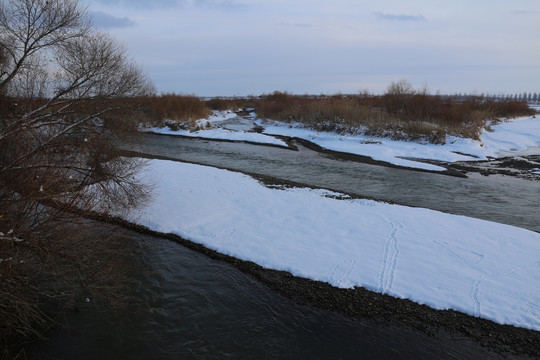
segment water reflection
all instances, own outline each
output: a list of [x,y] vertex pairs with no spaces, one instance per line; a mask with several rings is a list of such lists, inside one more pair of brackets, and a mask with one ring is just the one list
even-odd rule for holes
[[[392,359],[462,359],[497,358],[496,354],[473,343],[440,335],[433,337],[409,329],[363,321],[354,321],[338,314],[295,303],[278,294],[226,263],[215,261],[172,242],[116,228],[115,235],[135,242],[139,248],[134,252],[133,261],[140,265],[134,274],[137,284],[130,295],[132,299],[121,324],[105,321],[110,316],[100,317],[90,305],[83,305],[79,313],[70,314],[71,331],[56,329],[51,335],[51,339],[28,350],[31,359],[175,359],[190,358],[213,359],[239,358],[260,359],[354,359],[363,358]],[[94,228],[107,232],[110,225],[99,224]]]

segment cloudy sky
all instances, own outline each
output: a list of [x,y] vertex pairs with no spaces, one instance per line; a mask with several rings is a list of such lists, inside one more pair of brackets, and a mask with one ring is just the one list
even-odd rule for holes
[[432,92],[450,93],[463,92],[540,92],[540,1],[536,0],[375,0],[87,0],[95,25],[111,33],[128,47],[129,52],[153,80],[159,92],[171,91],[202,96],[255,95],[279,90],[302,94],[355,93],[365,89],[383,93],[389,82],[406,78],[416,87],[427,85]]

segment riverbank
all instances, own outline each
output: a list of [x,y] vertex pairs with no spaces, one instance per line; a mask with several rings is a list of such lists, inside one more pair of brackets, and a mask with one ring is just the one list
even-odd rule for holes
[[260,120],[255,113],[238,112],[238,117],[231,110],[214,113],[213,117],[197,120],[199,130],[195,131],[167,128],[145,128],[140,130],[160,134],[173,135],[212,140],[238,141],[285,146],[294,149],[293,142],[300,142],[311,149],[347,160],[359,161],[387,166],[413,169],[421,171],[436,172],[462,177],[467,170],[488,174],[496,173],[536,180],[540,180],[540,168],[535,165],[534,160],[527,166],[522,166],[517,170],[510,171],[494,161],[499,158],[521,157],[527,161],[532,157],[540,154],[540,119],[530,116],[508,120],[485,128],[481,132],[478,140],[447,136],[444,144],[434,144],[416,141],[393,140],[389,138],[361,135],[350,135],[317,131],[303,127],[303,125]]
[[138,232],[170,240],[213,259],[231,264],[242,272],[251,276],[274,291],[287,297],[298,303],[340,313],[361,321],[374,321],[382,325],[410,331],[420,331],[430,336],[447,338],[453,341],[472,341],[483,346],[504,358],[526,359],[540,357],[540,351],[537,345],[540,341],[540,332],[507,325],[500,325],[488,320],[478,318],[451,310],[438,310],[404,299],[399,299],[358,287],[351,289],[340,289],[325,283],[294,276],[287,272],[268,269],[251,262],[238,259],[218,252],[174,234],[156,232],[146,227],[129,222],[122,219],[108,216],[95,216],[96,219],[119,225]]
[[[374,160],[405,167],[417,169],[443,172],[453,168],[453,164],[466,162],[470,164],[481,161],[485,162],[504,157],[529,156],[540,155],[540,119],[533,116],[528,116],[509,120],[483,129],[478,140],[457,137],[447,136],[444,144],[434,144],[422,142],[393,140],[389,138],[384,138],[361,135],[343,135],[335,133],[319,132],[296,125],[292,126],[277,122],[268,122],[256,121],[258,125],[264,126],[263,133],[299,138],[313,143],[325,150],[369,157]],[[531,167],[530,175],[534,178],[539,168]]]
[[[370,289],[382,296],[393,295],[392,299],[411,298],[409,290],[427,296],[422,302],[441,309],[447,308],[448,301],[458,304],[450,307],[482,317],[500,316],[507,317],[533,316],[531,326],[540,320],[534,317],[534,297],[525,284],[538,282],[537,264],[524,253],[538,253],[522,243],[524,237],[539,237],[524,230],[471,219],[444,214],[442,218],[434,212],[420,209],[409,215],[394,207],[367,201],[336,200],[339,194],[298,189],[269,189],[243,175],[193,165],[176,167],[167,162],[150,171],[160,190],[167,189],[155,201],[133,217],[136,222],[160,233],[175,233],[231,258],[230,262],[240,261],[253,262],[263,268],[274,268],[279,273],[286,271],[277,287],[283,287],[291,281],[291,293],[305,286],[297,282],[296,277],[315,279],[313,294],[307,298],[326,306],[341,289],[331,290],[325,298],[317,298],[321,281],[333,284],[329,288]],[[363,316],[370,314],[404,313],[411,305],[406,305],[402,311],[389,304],[378,310],[367,305],[375,299],[356,294],[362,299],[355,309]],[[520,330],[508,340],[503,340],[511,327],[493,324],[504,328],[498,340],[502,343],[518,341],[519,337],[535,339],[536,332],[526,335]],[[350,299],[338,305],[345,314]],[[343,207],[346,214],[354,213],[349,222],[339,209]],[[481,322],[478,328],[497,331]],[[355,274],[368,277],[358,281]],[[359,206],[368,212],[357,213]],[[418,225],[418,215],[425,220]],[[286,273],[295,274],[289,281]],[[304,202],[310,198],[311,207]],[[519,298],[526,302],[519,306]],[[318,215],[309,215],[314,210]]]
[[428,334],[403,323],[389,320],[348,316],[338,311],[327,310],[306,301],[292,299],[230,263],[187,248],[176,242],[101,222],[93,222],[89,235],[112,234],[123,241],[131,242],[136,246],[128,255],[135,267],[130,275],[136,284],[128,289],[126,306],[111,314],[95,308],[94,301],[80,300],[78,311],[66,313],[69,329],[56,328],[47,334],[47,340],[26,348],[26,357],[33,359],[119,359],[170,359],[187,358],[222,359],[225,353],[234,358],[355,359],[360,354],[370,358],[393,359],[489,359],[528,358],[507,352],[498,352],[467,337],[448,333],[442,329]]
[[540,181],[540,155],[523,155],[519,156],[513,156],[503,157],[491,160],[460,162],[451,163],[451,167],[458,171],[469,172],[476,172],[486,176],[498,174],[516,177],[536,181]]

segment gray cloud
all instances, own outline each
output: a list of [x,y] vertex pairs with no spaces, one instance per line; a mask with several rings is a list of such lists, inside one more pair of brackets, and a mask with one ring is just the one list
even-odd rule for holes
[[116,17],[112,15],[102,12],[96,11],[98,12],[89,12],[89,14],[92,18],[92,21],[95,26],[101,28],[119,28],[135,26],[137,24],[127,17]]
[[530,10],[516,10],[518,11],[513,11],[514,14],[525,15],[535,15],[540,13],[540,11]]
[[308,27],[312,27],[314,25],[307,23],[293,23],[281,22],[280,25],[283,26],[300,27],[304,27],[304,28]]
[[396,21],[426,21],[426,18],[422,15],[421,14],[417,15],[397,14],[388,14],[379,12],[375,12],[373,13],[379,20]]
[[174,7],[185,2],[184,0],[97,0],[97,2],[107,5],[120,5],[126,7],[133,8],[146,9],[165,8],[169,8]]
[[223,10],[234,10],[244,8],[248,6],[244,4],[237,2],[233,0],[194,0],[194,4],[199,7],[216,9]]
[[181,6],[193,6],[201,8],[205,8],[223,10],[234,10],[247,7],[246,4],[233,0],[95,0],[98,2],[107,5],[119,5],[126,8],[149,9],[166,9]]

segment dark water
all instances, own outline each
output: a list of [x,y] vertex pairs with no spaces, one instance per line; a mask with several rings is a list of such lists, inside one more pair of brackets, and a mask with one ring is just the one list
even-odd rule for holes
[[[272,291],[230,265],[210,259],[167,240],[147,236],[104,224],[98,224],[89,236],[101,236],[105,233],[133,241],[137,248],[130,255],[136,269],[132,275],[136,282],[121,322],[111,322],[108,313],[99,315],[93,307],[81,300],[79,313],[69,314],[70,332],[57,327],[50,335],[50,340],[35,345],[27,350],[30,359],[327,359],[473,359],[502,357],[475,343],[441,334],[430,336],[413,330],[371,322],[349,319],[342,315],[298,304]],[[383,199],[501,222],[540,231],[540,183],[501,176],[473,176],[468,179],[334,160],[304,148],[297,152],[276,148],[233,143],[211,142],[154,135],[145,135],[138,151],[258,173]]]
[[80,302],[80,312],[69,314],[70,331],[57,328],[50,336],[50,340],[34,346],[27,351],[30,359],[374,359],[466,359],[499,358],[497,354],[467,340],[452,338],[443,334],[433,337],[417,331],[364,321],[353,321],[342,315],[297,304],[271,290],[227,263],[219,262],[169,241],[140,234],[101,224],[95,227],[95,232],[112,233],[126,240],[133,240],[138,247],[133,253],[133,260],[138,268],[133,275],[136,281],[127,310],[121,323],[109,323],[107,314],[97,314],[91,303]]
[[484,176],[471,173],[467,179],[409,170],[391,168],[348,161],[340,161],[302,147],[297,151],[264,146],[257,146],[239,143],[213,142],[175,137],[145,134],[137,150],[147,153],[267,175],[317,186],[325,187],[413,206],[423,207],[518,226],[540,232],[540,182],[499,175]]

